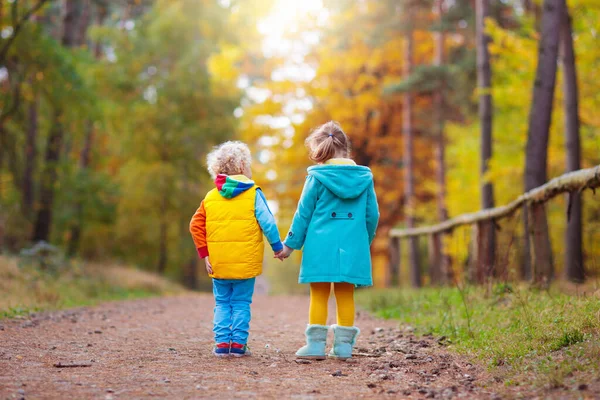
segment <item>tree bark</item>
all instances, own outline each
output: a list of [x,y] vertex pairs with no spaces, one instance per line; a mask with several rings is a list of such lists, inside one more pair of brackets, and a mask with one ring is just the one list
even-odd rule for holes
[[522,280],[529,281],[532,279],[532,271],[531,244],[531,240],[529,212],[529,207],[526,203],[522,208],[523,212],[522,216],[523,222],[523,232],[524,230],[523,241],[522,259],[521,266],[520,277]]
[[[492,156],[492,128],[493,108],[491,92],[491,71],[489,51],[488,46],[490,39],[485,33],[485,21],[489,14],[489,0],[477,0],[476,7],[477,74],[479,94],[479,115],[481,127],[481,156],[480,173],[482,185],[481,190],[481,203],[483,209],[494,208],[494,196],[492,184],[486,180],[485,175],[488,170],[490,160]],[[483,247],[484,251],[479,255],[479,261],[486,272],[493,273],[495,261],[495,230],[492,223],[489,227],[481,226],[485,235],[482,240],[486,242]]]
[[[163,275],[165,271],[167,266],[168,256],[168,247],[167,243],[168,237],[168,223],[167,218],[162,214],[160,218],[159,229],[159,256],[158,260],[157,269],[158,274]],[[167,211],[167,194],[165,194],[163,198],[161,210]]]
[[[97,4],[96,17],[96,25],[101,26],[103,25],[107,15],[108,11],[106,5],[102,3],[103,4]],[[102,55],[102,45],[100,39],[94,43],[94,56],[98,61]]]
[[[53,124],[49,135],[46,149],[45,164],[41,184],[39,198],[39,207],[34,227],[33,238],[34,241],[49,241],[49,237],[52,225],[52,213],[54,205],[54,187],[58,172],[58,165],[63,144],[64,138],[64,128],[62,123],[63,115],[60,103],[55,108],[53,119]],[[65,47],[71,47],[76,45],[77,34],[75,17],[77,0],[63,0],[63,25],[62,23],[63,32],[61,42]]]
[[442,270],[440,267],[442,263],[441,245],[440,240],[440,234],[433,234],[428,236],[428,247],[429,265],[430,283],[433,285],[439,285],[444,283],[444,278],[442,275]]
[[86,45],[87,39],[87,31],[90,24],[91,18],[91,0],[82,0],[79,5],[80,9],[79,18],[77,32],[77,36],[76,41],[78,46],[82,46]]
[[[538,62],[533,90],[533,98],[530,113],[525,165],[525,191],[530,190],[545,183],[547,179],[547,155],[549,132],[552,114],[557,65],[560,27],[563,11],[564,0],[545,0],[542,7],[542,21],[541,34],[538,49]],[[541,204],[536,204],[531,207],[531,225],[530,230],[532,234],[534,279],[536,284],[548,284],[553,276],[553,265],[545,206]]]
[[63,26],[62,41],[63,46],[68,47],[73,47],[77,45],[77,38],[78,40],[77,31],[76,15],[77,11],[77,0],[63,0]]
[[33,242],[42,241],[48,241],[51,230],[54,198],[54,186],[57,179],[58,165],[63,138],[63,128],[61,124],[61,115],[55,111],[53,118],[53,124],[49,134],[45,157],[45,164],[40,181],[39,202],[39,207],[34,228],[33,237]]
[[[446,195],[447,191],[446,182],[445,141],[444,128],[445,122],[444,97],[445,85],[441,84],[433,97],[434,117],[436,144],[436,150],[435,155],[437,163],[436,179],[438,187],[437,198],[437,204],[438,220],[441,222],[448,220],[448,214],[446,204]],[[443,235],[439,235],[433,243],[439,248],[435,251],[439,254],[438,260],[440,265],[434,267],[433,275],[439,272],[439,283],[446,283],[453,280],[452,273],[450,256],[445,252]],[[444,11],[443,6],[444,0],[437,0],[436,5],[437,12],[440,25],[440,30],[434,34],[434,65],[439,66],[444,65],[445,35],[441,24]]]
[[[70,257],[74,256],[78,251],[82,233],[84,221],[84,205],[82,200],[80,197],[74,206],[75,210],[75,220],[72,225],[69,242],[67,249],[67,255]],[[86,129],[84,143],[80,156],[79,166],[82,171],[86,171],[90,165],[94,128],[92,122],[88,120],[86,123]]]
[[198,290],[198,273],[197,269],[198,269],[197,263],[198,257],[194,254],[186,264],[184,268],[183,275],[184,286],[191,290]]
[[37,158],[37,148],[38,124],[38,101],[36,97],[29,105],[28,116],[28,126],[25,149],[26,155],[24,162],[25,162],[25,167],[23,175],[23,186],[22,190],[23,194],[23,212],[26,217],[30,219],[33,215],[34,193],[34,177]]
[[[406,225],[409,229],[414,227],[415,223],[414,213],[415,203],[413,153],[412,101],[412,94],[408,90],[403,97],[403,119],[404,147],[403,152],[404,170],[405,174],[404,178],[405,214]],[[409,238],[408,250],[410,269],[410,276],[412,287],[421,287],[421,275],[418,248],[418,238]],[[412,28],[408,27],[405,35],[406,43],[404,58],[404,78],[408,79],[412,71],[413,44],[413,35]]]
[[[566,158],[566,172],[580,170],[580,155],[581,151],[580,138],[580,130],[578,98],[578,88],[575,51],[573,42],[571,16],[565,3],[564,6],[560,34],[560,45],[562,49],[563,82],[564,86],[564,99]],[[567,279],[579,283],[585,281],[585,273],[582,244],[582,205],[580,193],[575,191],[569,194],[569,204],[567,210],[568,219],[565,240],[566,249],[565,256],[565,270]]]
[[401,246],[400,239],[392,237],[389,242],[389,280],[385,285],[394,287],[399,286],[400,282],[400,268]]
[[[4,250],[4,216],[5,212],[2,208],[2,204],[0,204],[0,254],[2,254]],[[1,178],[3,170],[4,164],[4,160],[5,150],[3,145],[2,147],[2,137],[3,133],[0,125],[0,178]],[[0,195],[3,192],[2,179],[0,179]]]
[[[70,258],[77,253],[79,249],[84,223],[84,206],[83,201],[80,197],[74,206],[75,210],[75,219],[72,224],[67,250],[67,254]],[[84,143],[80,155],[80,159],[79,166],[82,171],[86,171],[90,166],[94,135],[94,125],[92,120],[87,120],[85,126],[85,134]],[[90,1],[87,0],[82,4],[81,19],[79,26],[77,43],[81,46],[87,41],[87,32],[90,21]],[[106,15],[103,7],[99,13],[97,19],[98,24],[102,24]],[[100,54],[95,48],[93,54]]]

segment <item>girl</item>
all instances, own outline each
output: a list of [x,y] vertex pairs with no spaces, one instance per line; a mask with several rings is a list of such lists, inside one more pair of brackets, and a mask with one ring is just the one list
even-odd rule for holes
[[355,311],[354,302],[354,286],[372,286],[370,245],[374,237],[379,218],[379,214],[372,174],[368,167],[358,166],[349,157],[350,144],[348,139],[338,123],[329,122],[315,129],[306,141],[311,160],[319,165],[308,167],[308,176],[291,227],[284,244],[284,249],[278,258],[286,258],[295,250],[304,249],[298,283],[310,283],[310,299],[309,322],[306,332],[306,345],[298,350],[296,354],[299,358],[324,359],[328,326],[326,326],[328,301],[332,284],[337,306],[337,325],[333,325],[334,341],[329,356],[341,359],[350,358],[359,330],[354,324]]

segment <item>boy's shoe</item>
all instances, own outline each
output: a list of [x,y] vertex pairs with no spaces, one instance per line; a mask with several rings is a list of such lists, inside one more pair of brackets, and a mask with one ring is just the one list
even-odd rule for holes
[[305,359],[322,360],[326,359],[325,346],[326,348],[326,341],[329,327],[328,326],[312,324],[308,326],[305,332],[306,338],[306,345],[299,349],[296,353],[296,357],[300,359]]
[[235,343],[231,343],[230,352],[230,354],[234,356],[235,357],[239,357],[250,356],[251,354],[246,344],[242,344],[233,342]]
[[228,357],[230,354],[230,344],[228,343],[223,342],[223,343],[216,343],[213,349],[213,354],[218,357]]

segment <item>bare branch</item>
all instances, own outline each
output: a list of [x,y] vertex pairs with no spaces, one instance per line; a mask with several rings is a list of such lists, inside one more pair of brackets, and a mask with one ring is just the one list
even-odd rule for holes
[[600,164],[592,168],[579,170],[565,174],[551,180],[545,184],[531,190],[520,196],[515,200],[507,205],[490,209],[486,209],[475,213],[463,214],[437,225],[412,229],[393,229],[389,232],[391,237],[406,238],[451,231],[460,226],[469,225],[483,221],[497,220],[511,215],[524,204],[543,203],[560,194],[567,192],[582,191],[589,188],[593,190],[600,187]]
[[11,35],[4,44],[0,50],[0,65],[3,64],[9,49],[15,39],[22,28],[32,15],[33,15],[49,0],[39,0],[31,9],[26,12],[20,20],[18,20],[18,0],[14,0],[12,9],[13,23],[13,31]]

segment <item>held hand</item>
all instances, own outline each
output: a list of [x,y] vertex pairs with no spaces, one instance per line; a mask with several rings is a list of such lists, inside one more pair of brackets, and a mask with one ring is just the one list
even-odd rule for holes
[[282,250],[279,252],[275,254],[275,258],[277,258],[281,260],[282,261],[290,256],[291,254],[294,250],[284,244],[283,246],[284,246]]
[[206,257],[204,258],[206,269],[206,270],[209,275],[213,273],[212,265],[211,264],[208,257]]
[[283,249],[279,251],[274,253],[274,258],[276,258],[282,261],[283,259],[281,257],[282,252],[283,254]]

